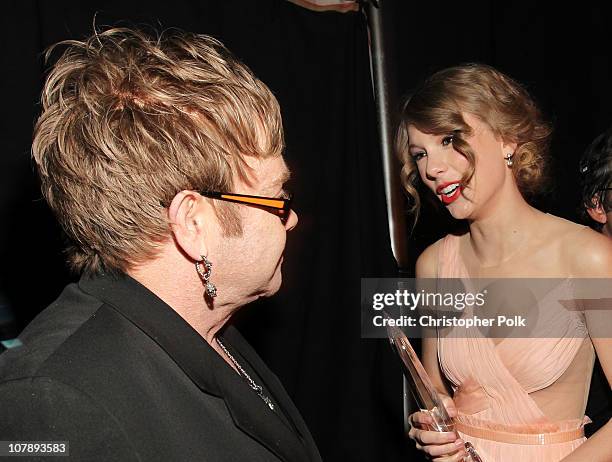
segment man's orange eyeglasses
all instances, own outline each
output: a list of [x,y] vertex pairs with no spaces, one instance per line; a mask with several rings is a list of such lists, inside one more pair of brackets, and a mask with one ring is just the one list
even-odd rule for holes
[[290,213],[292,200],[292,195],[288,193],[284,193],[284,197],[276,198],[272,197],[258,196],[230,193],[225,193],[213,191],[201,191],[200,193],[202,196],[225,201],[253,206],[265,210],[278,216],[283,224],[287,222]]

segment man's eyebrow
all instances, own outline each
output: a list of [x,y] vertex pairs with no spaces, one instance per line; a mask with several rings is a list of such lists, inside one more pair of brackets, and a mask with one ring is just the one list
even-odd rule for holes
[[266,188],[266,194],[272,194],[278,192],[279,187],[280,187],[290,179],[291,173],[289,169],[285,168],[278,176],[276,179],[269,183],[269,187]]
[[285,168],[279,175],[270,185],[274,188],[281,186],[289,180],[291,176],[291,171],[287,168]]
[[283,170],[283,171],[279,177],[276,181],[276,184],[280,184],[281,185],[287,182],[288,182],[291,177],[291,171],[287,168]]

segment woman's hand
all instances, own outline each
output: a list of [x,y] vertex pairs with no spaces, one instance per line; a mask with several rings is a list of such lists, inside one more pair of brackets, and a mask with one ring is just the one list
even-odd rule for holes
[[[434,462],[455,462],[462,461],[467,455],[465,450],[464,443],[455,432],[440,432],[428,430],[433,423],[433,418],[426,412],[419,411],[410,415],[409,420],[410,426],[409,437],[415,441],[417,449],[424,451]],[[448,413],[451,418],[457,416],[457,410],[453,401],[449,396],[442,396],[443,403]]]

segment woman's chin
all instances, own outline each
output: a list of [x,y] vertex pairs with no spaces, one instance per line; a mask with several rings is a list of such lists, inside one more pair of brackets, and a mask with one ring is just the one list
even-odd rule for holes
[[472,204],[468,202],[463,198],[461,198],[451,204],[446,205],[447,210],[453,218],[459,220],[463,220],[471,218],[473,210]]

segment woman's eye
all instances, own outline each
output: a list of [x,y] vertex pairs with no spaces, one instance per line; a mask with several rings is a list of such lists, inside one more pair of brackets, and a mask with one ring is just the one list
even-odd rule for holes
[[442,140],[442,145],[444,146],[448,146],[448,145],[453,143],[454,139],[454,136],[452,135],[447,135],[449,136],[445,136]]
[[427,155],[426,154],[425,152],[415,152],[417,153],[413,153],[412,156],[415,161],[418,161]]

